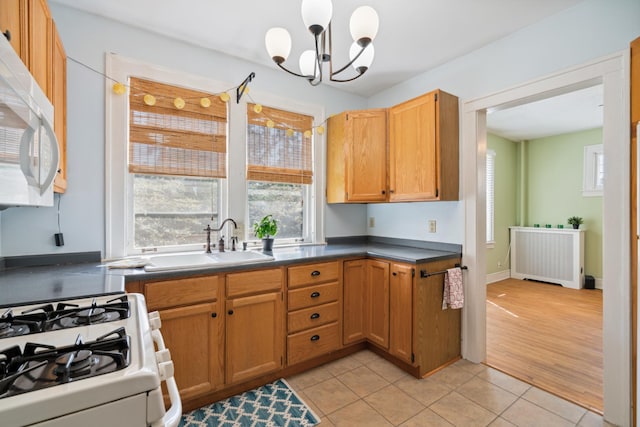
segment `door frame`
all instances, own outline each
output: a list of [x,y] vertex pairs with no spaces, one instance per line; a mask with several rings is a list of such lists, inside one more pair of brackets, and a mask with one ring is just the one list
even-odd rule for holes
[[631,425],[631,330],[630,273],[629,235],[630,231],[630,147],[629,119],[630,115],[630,57],[629,49],[482,97],[462,102],[462,197],[465,203],[465,232],[462,261],[468,266],[465,287],[467,303],[462,314],[462,357],[478,364],[486,360],[486,203],[485,192],[486,170],[486,113],[488,109],[505,109],[599,84],[603,84],[603,141],[606,171],[603,198],[603,365],[604,419],[617,425]]

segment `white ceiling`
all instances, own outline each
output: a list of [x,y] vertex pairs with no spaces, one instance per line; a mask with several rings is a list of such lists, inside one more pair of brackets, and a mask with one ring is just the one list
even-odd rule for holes
[[[332,21],[334,69],[346,63],[351,39],[348,28],[350,15],[358,6],[369,5],[376,9],[380,19],[380,29],[374,42],[376,55],[372,66],[362,78],[349,83],[329,83],[343,90],[368,97],[422,73],[577,4],[581,0],[334,0]],[[287,28],[292,36],[293,46],[291,54],[285,65],[298,72],[298,57],[302,51],[313,47],[313,38],[302,22],[300,11],[301,1],[283,0],[241,1],[185,0],[49,0],[78,9],[270,67],[277,68],[265,50],[264,36],[269,27],[280,26]],[[523,132],[518,128],[527,127],[534,132],[543,129],[541,113],[532,105],[514,111],[506,110],[489,119],[496,132],[510,139],[532,139],[530,131]],[[548,103],[543,106],[544,115],[557,119],[569,111],[578,114],[578,108],[561,105],[559,110]]]

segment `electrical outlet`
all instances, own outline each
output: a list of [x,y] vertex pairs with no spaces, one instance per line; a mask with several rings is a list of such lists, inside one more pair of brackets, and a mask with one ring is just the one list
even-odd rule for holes
[[436,220],[429,220],[428,223],[428,229],[429,233],[435,233],[436,231]]
[[369,228],[374,228],[375,226],[375,217],[369,217]]
[[497,263],[498,268],[499,267],[503,266],[502,265],[502,264],[499,260]]

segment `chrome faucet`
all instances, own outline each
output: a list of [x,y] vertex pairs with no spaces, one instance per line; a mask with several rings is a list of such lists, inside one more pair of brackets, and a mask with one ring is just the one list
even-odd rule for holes
[[[230,221],[234,224],[234,229],[237,229],[237,224],[232,218],[228,218],[224,220],[223,220],[219,228],[217,229],[212,229],[212,231],[215,231],[219,233],[224,227],[227,222]],[[224,240],[225,239],[221,238],[218,244],[218,246],[219,252],[224,252]],[[210,241],[210,239],[208,239],[208,244]],[[209,247],[209,251],[210,253],[210,249]]]

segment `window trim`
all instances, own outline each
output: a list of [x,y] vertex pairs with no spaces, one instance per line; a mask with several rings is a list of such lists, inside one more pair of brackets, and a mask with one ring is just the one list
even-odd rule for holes
[[[492,149],[488,149],[486,153],[486,230],[486,238],[487,248],[493,248],[495,245],[495,190],[496,152]],[[489,188],[491,185],[491,196],[489,196]],[[490,162],[492,166],[491,171],[489,166]]]
[[600,156],[604,157],[603,144],[595,144],[593,145],[584,146],[583,173],[583,189],[582,193],[583,197],[598,197],[603,196],[603,186],[597,186],[596,181],[597,175],[599,174],[598,159]]

